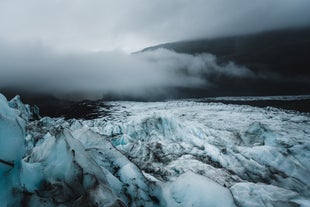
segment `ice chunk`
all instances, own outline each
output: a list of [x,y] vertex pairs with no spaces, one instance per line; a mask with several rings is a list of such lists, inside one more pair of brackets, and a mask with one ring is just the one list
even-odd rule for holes
[[220,207],[235,207],[234,201],[229,189],[223,187],[216,183],[210,179],[200,175],[195,174],[189,171],[190,172],[185,173],[178,177],[175,181],[164,186],[164,198],[167,202],[167,206],[184,207],[190,206],[197,207],[205,206]]
[[22,101],[20,96],[18,95],[17,95],[12,99],[8,102],[8,103],[11,108],[17,109],[18,113],[20,117],[26,120],[28,120],[36,118],[40,118],[39,112],[39,108],[36,106],[31,107],[27,104],[24,104]]
[[[24,134],[25,122],[21,118],[17,116],[16,111],[9,107],[5,97],[0,94],[0,149],[1,147],[0,154],[0,159],[9,163],[20,162],[21,157],[24,153]],[[4,164],[2,161],[2,165]]]
[[[113,188],[114,191],[119,193],[118,196],[122,198],[129,206],[164,206],[164,200],[158,200],[161,195],[160,189],[155,185],[147,180],[144,176],[140,169],[121,153],[104,137],[91,131],[85,126],[83,128],[73,131],[73,134],[76,139],[80,140],[83,145],[89,154],[93,155],[92,156],[103,169],[106,169],[110,172],[105,172],[109,179],[108,181]],[[122,188],[123,189],[119,190],[119,186],[120,182],[122,184]]]
[[[123,204],[113,193],[111,190],[106,177],[102,170],[92,158],[85,151],[79,141],[72,137],[72,136],[68,130],[64,130],[59,132],[56,136],[51,136],[44,140],[44,142],[36,146],[33,150],[31,155],[24,160],[23,169],[21,177],[21,183],[28,192],[36,193],[33,196],[41,198],[51,198],[55,204],[62,203],[67,206],[80,206],[95,205],[96,202],[99,206],[110,206],[108,205],[122,206]],[[36,199],[32,198],[33,202],[39,203],[41,199]]]
[[251,124],[250,125],[242,134],[241,137],[246,146],[252,146],[265,145],[265,144],[272,145],[274,142],[275,144],[276,136],[266,125],[265,125],[259,122],[255,122]]
[[18,206],[18,203],[21,199],[21,195],[18,191],[14,193],[13,189],[17,189],[20,188],[19,175],[20,173],[21,159],[25,151],[24,138],[25,122],[17,115],[17,111],[9,107],[8,103],[5,97],[0,93],[0,197],[1,205],[6,206]]

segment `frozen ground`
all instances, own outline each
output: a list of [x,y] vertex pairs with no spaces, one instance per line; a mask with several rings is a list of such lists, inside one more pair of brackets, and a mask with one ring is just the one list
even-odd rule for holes
[[[91,120],[81,120],[43,117],[39,120],[30,121],[36,112],[15,99],[15,104],[8,102],[2,96],[0,108],[1,127],[0,138],[2,152],[0,166],[0,196],[1,202],[11,206],[21,203],[25,206],[168,206],[238,206],[242,207],[261,206],[310,206],[310,114],[270,108],[259,108],[247,106],[229,105],[218,103],[199,103],[191,101],[153,102],[152,103],[132,102],[108,102],[109,108],[102,108],[104,117]],[[19,120],[21,124],[17,125],[15,120]]]

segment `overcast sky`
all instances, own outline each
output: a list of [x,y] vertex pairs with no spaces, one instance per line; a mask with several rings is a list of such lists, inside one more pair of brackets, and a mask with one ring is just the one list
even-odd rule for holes
[[201,37],[211,37],[260,31],[278,28],[304,25],[310,23],[310,0],[304,0],[26,0],[0,0],[0,41],[12,44],[27,44],[35,42],[61,51],[75,51],[79,50],[94,51],[102,50],[107,51],[118,49],[128,52],[135,51],[151,45],[180,40]]
[[295,27],[310,24],[310,0],[108,0],[0,0],[0,89],[7,88],[12,88],[34,92],[51,93],[61,96],[72,94],[84,95],[88,98],[98,98],[105,94],[114,94],[123,96],[143,96],[167,94],[170,88],[209,88],[214,86],[212,81],[218,77],[241,78],[256,78],[265,74],[255,74],[248,68],[230,62],[224,65],[218,65],[215,56],[211,54],[188,55],[162,49],[133,55],[130,53],[152,45],[181,40],[208,37],[213,37],[256,32],[280,28]]

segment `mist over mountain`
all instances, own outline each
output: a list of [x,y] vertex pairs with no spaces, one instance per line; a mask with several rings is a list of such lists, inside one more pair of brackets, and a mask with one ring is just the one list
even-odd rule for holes
[[254,34],[234,36],[222,38],[203,39],[170,43],[147,48],[139,52],[129,55],[119,52],[97,52],[62,54],[52,50],[47,47],[29,45],[16,47],[4,47],[0,50],[1,68],[7,68],[2,71],[0,87],[3,93],[11,97],[17,93],[22,95],[27,102],[31,103],[40,97],[52,97],[70,100],[97,99],[110,100],[157,100],[219,96],[256,96],[279,95],[301,95],[310,93],[310,62],[308,57],[310,45],[310,27],[271,31]]
[[284,95],[297,94],[310,94],[310,61],[308,57],[310,50],[310,27],[305,28],[285,29],[246,35],[240,35],[209,39],[204,39],[184,41],[164,44],[146,48],[141,52],[149,51],[160,48],[166,48],[177,52],[195,55],[203,53],[209,53],[214,54],[217,58],[217,63],[220,65],[232,62],[245,67],[255,74],[254,76],[235,78],[221,76],[217,76],[210,78],[214,81],[216,90],[199,90],[195,91],[189,90],[189,93],[205,96],[219,96],[228,95],[232,96],[245,95],[273,95],[280,94]]
[[[50,1],[48,12],[46,5],[29,3],[17,14],[14,9],[16,5],[15,1],[2,5],[0,25],[1,30],[0,41],[0,91],[10,99],[19,93],[27,103],[36,104],[49,115],[57,116],[63,112],[50,109],[57,104],[61,109],[70,107],[73,101],[80,101],[85,99],[153,101],[189,98],[198,98],[224,96],[257,96],[310,94],[310,62],[308,56],[310,48],[309,5],[306,1],[291,2],[285,1],[245,3],[240,0],[221,5],[214,1],[173,2],[161,4],[153,3],[142,6],[138,0],[127,10],[120,9],[113,13],[110,9],[104,16],[100,9],[115,8],[119,2],[111,3],[103,3],[97,2],[88,6],[94,9],[91,14],[85,10],[84,3],[79,2],[71,9],[63,7],[55,13],[50,13],[63,4]],[[176,40],[174,42],[152,46],[131,54],[125,52],[129,48],[134,49],[145,45]],[[20,21],[29,26],[22,33],[15,25]],[[118,29],[112,26],[106,15],[113,19],[113,25],[124,25]],[[40,19],[35,16],[43,12],[47,14]],[[71,30],[64,30],[72,25],[77,25]],[[154,12],[163,11],[161,17]],[[63,17],[67,21],[60,21],[59,17]],[[95,19],[106,20],[106,24]],[[189,39],[185,41],[177,41],[181,39]]]
[[[107,1],[58,1],[48,0],[44,2],[36,0],[26,2],[12,1],[0,1],[0,89],[2,93],[23,94],[30,96],[50,96],[70,100],[94,99],[117,100],[157,100],[213,96],[264,95],[280,95],[309,94],[309,62],[306,57],[309,51],[310,3],[306,0],[291,1],[287,0],[264,0],[251,2],[243,0],[198,0],[190,1],[182,0],[160,1],[146,3],[141,0],[134,0],[129,3],[123,0]],[[129,54],[149,45],[156,45],[165,42],[173,42],[144,50],[137,54]]]

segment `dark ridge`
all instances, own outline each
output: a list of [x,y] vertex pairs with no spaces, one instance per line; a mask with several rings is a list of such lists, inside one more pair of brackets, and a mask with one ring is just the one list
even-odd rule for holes
[[310,27],[304,28],[286,29],[255,34],[208,39],[204,39],[169,43],[143,49],[142,52],[163,48],[169,49],[181,53],[191,54],[210,53],[216,55],[218,64],[226,64],[231,61],[241,66],[245,66],[254,73],[257,77],[231,77],[223,75],[216,75],[209,74],[205,79],[214,84],[213,88],[178,88],[184,98],[193,97],[232,96],[260,96],[283,95],[291,95],[310,94]]
[[[23,93],[21,96],[23,102],[31,105],[35,105],[39,107],[41,116],[58,117],[63,117],[66,119],[83,119],[88,120],[103,117],[109,117],[113,107],[105,102],[108,101],[103,99],[94,101],[90,100],[78,101],[71,101],[58,99],[52,96],[45,95],[29,96],[23,96]],[[212,100],[212,98],[204,99],[200,99],[194,100],[198,102],[215,103],[233,104],[240,105],[248,105],[258,107],[273,107],[282,109],[291,110],[308,113],[310,113],[310,99],[306,98],[301,100],[272,100],[272,96],[270,100],[259,100],[259,98],[251,100],[227,100],[223,99],[217,100]],[[9,95],[0,91],[9,99],[13,98],[16,94]],[[165,101],[164,99],[160,99],[160,101]],[[144,100],[137,100],[140,101],[146,101]]]
[[56,106],[57,107],[56,112],[59,114],[54,114],[54,117],[63,117],[66,119],[74,119],[72,118],[79,119],[83,119],[88,120],[109,116],[108,112],[111,107],[103,102],[103,101],[98,100],[100,101],[83,100],[85,101],[77,102],[72,102],[65,105],[62,105],[62,107]]
[[[41,117],[47,116],[52,117],[63,117],[66,119],[70,119],[74,118],[79,119],[87,119],[85,120],[93,119],[101,117],[108,116],[108,109],[111,107],[103,102],[105,101],[91,101],[93,100],[74,101],[66,100],[57,98],[51,95],[43,94],[34,94],[22,91],[10,90],[2,90],[1,92],[9,100],[16,96],[17,94],[20,95],[23,102],[24,103],[34,106],[34,105],[39,107],[39,112]],[[98,112],[100,108],[100,114]]]
[[10,162],[0,159],[0,163],[7,165],[13,168],[14,167],[14,163],[12,162]]
[[252,70],[257,71],[270,71],[280,73],[289,76],[293,75],[294,76],[310,75],[310,61],[309,57],[310,47],[310,27],[305,28],[285,29],[281,30],[271,31],[254,34],[207,39],[202,39],[168,43],[146,48],[142,50],[142,52],[162,48],[173,50],[180,53],[194,54],[209,53],[216,55],[220,63],[224,63],[229,61],[233,61],[238,64],[246,66]]

